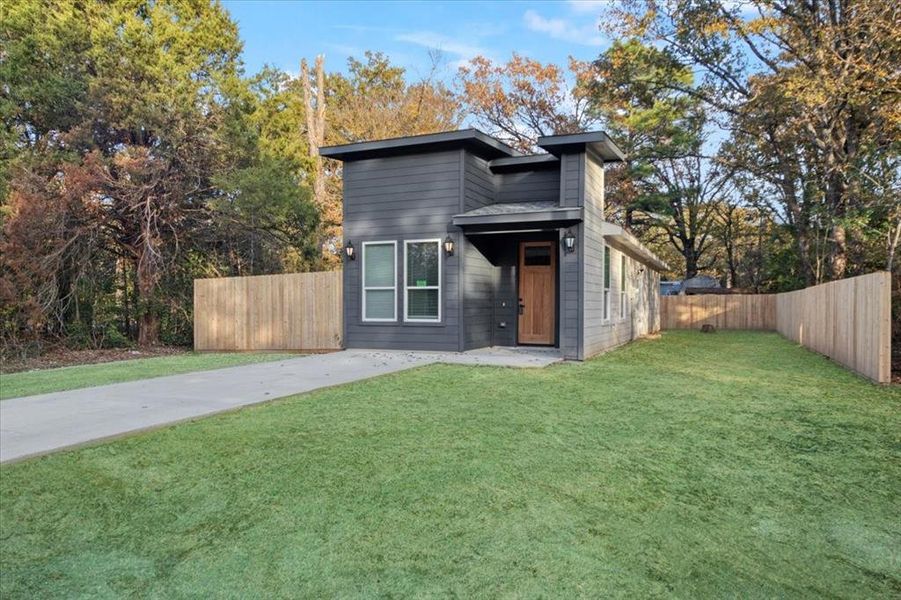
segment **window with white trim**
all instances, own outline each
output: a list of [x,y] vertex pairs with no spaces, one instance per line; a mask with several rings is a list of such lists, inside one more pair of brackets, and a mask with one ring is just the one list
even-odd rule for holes
[[628,312],[627,281],[627,260],[625,255],[621,253],[620,270],[620,317],[626,317]]
[[604,263],[603,280],[604,284],[603,297],[603,320],[607,321],[610,320],[611,288],[610,290],[611,280],[611,251],[609,247],[605,245],[604,248]]
[[397,320],[397,310],[396,241],[380,241],[378,242],[363,242],[362,250],[363,275],[362,320],[368,322],[388,322]]
[[441,240],[413,240],[405,241],[404,262],[404,320],[416,322],[440,322],[441,315]]

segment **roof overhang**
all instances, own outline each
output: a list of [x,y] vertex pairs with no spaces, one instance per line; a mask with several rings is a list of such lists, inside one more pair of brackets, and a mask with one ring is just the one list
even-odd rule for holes
[[631,234],[619,226],[614,224],[605,222],[603,225],[602,233],[606,243],[612,247],[621,251],[658,272],[664,272],[669,270],[669,265],[644,246]]
[[319,149],[319,154],[324,157],[347,161],[440,151],[464,148],[476,155],[488,160],[519,156],[516,150],[493,137],[476,129],[462,130],[386,139],[323,147]]
[[619,147],[602,131],[575,134],[544,136],[538,138],[537,145],[553,155],[558,156],[562,154],[582,152],[589,149],[605,162],[619,162],[625,160],[625,155]]
[[559,207],[555,202],[527,202],[521,203],[494,204],[453,216],[453,225],[465,228],[470,227],[492,227],[496,229],[508,229],[512,230],[526,226],[533,227],[537,225],[545,225],[552,224],[563,226],[580,222],[582,218],[582,207]]

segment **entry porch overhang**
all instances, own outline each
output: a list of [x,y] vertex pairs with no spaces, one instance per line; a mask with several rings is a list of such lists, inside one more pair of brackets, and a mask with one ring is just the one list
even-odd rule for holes
[[555,201],[536,201],[534,202],[504,203],[493,204],[452,216],[453,225],[466,229],[477,230],[481,228],[489,227],[500,230],[508,230],[513,231],[524,228],[533,227],[566,227],[582,221],[582,207],[560,207]]

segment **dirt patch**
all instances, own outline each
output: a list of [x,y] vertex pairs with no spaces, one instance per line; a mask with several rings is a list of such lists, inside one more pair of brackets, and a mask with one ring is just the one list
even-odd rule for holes
[[57,348],[49,350],[41,355],[24,359],[4,360],[0,365],[0,373],[9,373],[34,370],[88,364],[102,363],[150,357],[175,355],[187,352],[188,348],[178,347],[163,346],[144,349],[131,349],[127,348],[88,350],[74,350],[63,348]]

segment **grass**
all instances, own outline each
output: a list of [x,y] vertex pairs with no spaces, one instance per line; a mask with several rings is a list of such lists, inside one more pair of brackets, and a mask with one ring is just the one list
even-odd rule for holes
[[235,366],[296,356],[276,353],[188,353],[174,355],[31,371],[0,375],[0,400],[17,397],[33,395],[177,374]]
[[875,386],[774,334],[671,332],[659,340],[638,342],[589,362],[533,370],[437,365],[302,395],[110,443],[0,468],[0,598],[95,596],[218,597],[452,596],[475,597],[897,597],[901,592],[901,437],[901,389]]

